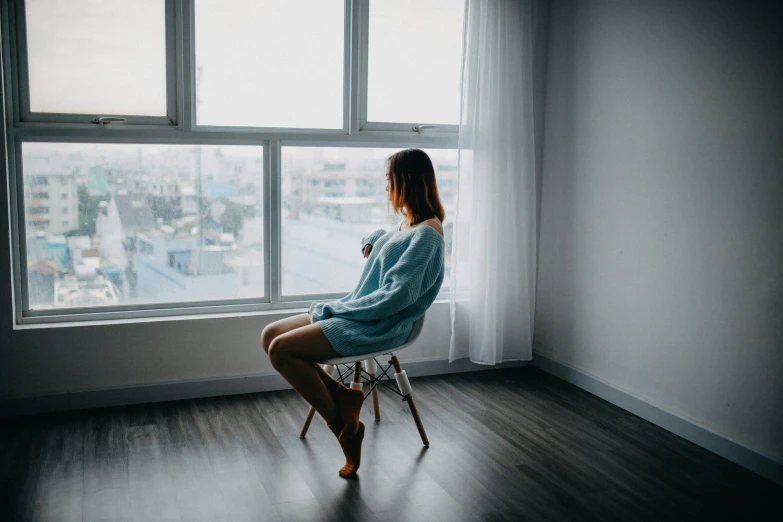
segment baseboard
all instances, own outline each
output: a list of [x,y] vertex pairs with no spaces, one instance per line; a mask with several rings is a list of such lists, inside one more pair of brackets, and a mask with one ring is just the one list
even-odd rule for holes
[[642,399],[618,388],[600,378],[566,364],[553,360],[534,351],[533,366],[581,388],[611,403],[739,465],[779,484],[783,485],[783,462],[747,447],[740,443],[695,422]]
[[[139,385],[70,391],[30,396],[16,396],[0,398],[0,417],[34,414],[124,405],[260,392],[290,389],[290,385],[277,373],[266,373],[239,376]],[[416,361],[401,361],[402,366],[409,377],[414,377],[504,368],[529,365],[531,361],[515,361],[492,366],[476,364],[464,359],[449,363],[447,359],[431,359]]]

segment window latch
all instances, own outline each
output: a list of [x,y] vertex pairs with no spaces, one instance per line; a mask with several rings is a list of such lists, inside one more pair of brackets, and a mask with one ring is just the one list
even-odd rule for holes
[[428,125],[418,125],[413,127],[412,130],[421,134],[423,130],[435,128],[439,127],[436,125],[430,125],[426,124]]
[[100,128],[103,128],[105,124],[112,123],[125,123],[127,119],[120,117],[100,117],[93,120],[91,122],[99,124]]

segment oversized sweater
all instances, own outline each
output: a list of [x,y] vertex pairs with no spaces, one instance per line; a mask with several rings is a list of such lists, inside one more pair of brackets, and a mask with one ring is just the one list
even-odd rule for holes
[[362,251],[367,244],[373,245],[356,288],[349,294],[338,300],[312,303],[309,310],[312,323],[318,323],[335,350],[343,356],[353,356],[393,348],[405,343],[411,332],[413,322],[423,315],[436,298],[444,279],[444,239],[436,230],[426,224],[404,230],[377,231],[362,240]]

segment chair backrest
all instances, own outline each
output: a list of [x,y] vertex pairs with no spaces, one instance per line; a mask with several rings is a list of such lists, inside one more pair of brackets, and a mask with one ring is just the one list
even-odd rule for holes
[[416,341],[422,330],[423,326],[425,320],[426,312],[413,323],[411,332],[408,339],[403,346],[407,346],[411,344]]

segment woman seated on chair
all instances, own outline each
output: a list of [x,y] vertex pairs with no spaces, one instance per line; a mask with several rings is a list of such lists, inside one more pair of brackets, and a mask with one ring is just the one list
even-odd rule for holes
[[318,363],[327,359],[360,355],[397,347],[405,343],[411,333],[412,325],[435,300],[444,279],[444,244],[442,224],[445,214],[439,197],[433,165],[426,153],[415,148],[397,152],[388,159],[386,173],[388,198],[395,213],[403,217],[398,229],[390,231],[378,230],[362,240],[361,251],[367,260],[357,286],[351,293],[339,300],[312,303],[308,312],[275,322],[265,327],[261,336],[261,344],[273,366],[325,420],[328,426],[338,439],[346,458],[346,464],[339,472],[340,477],[354,477],[360,465],[361,448],[365,427],[359,418],[364,396],[363,390],[347,388],[328,375]]

